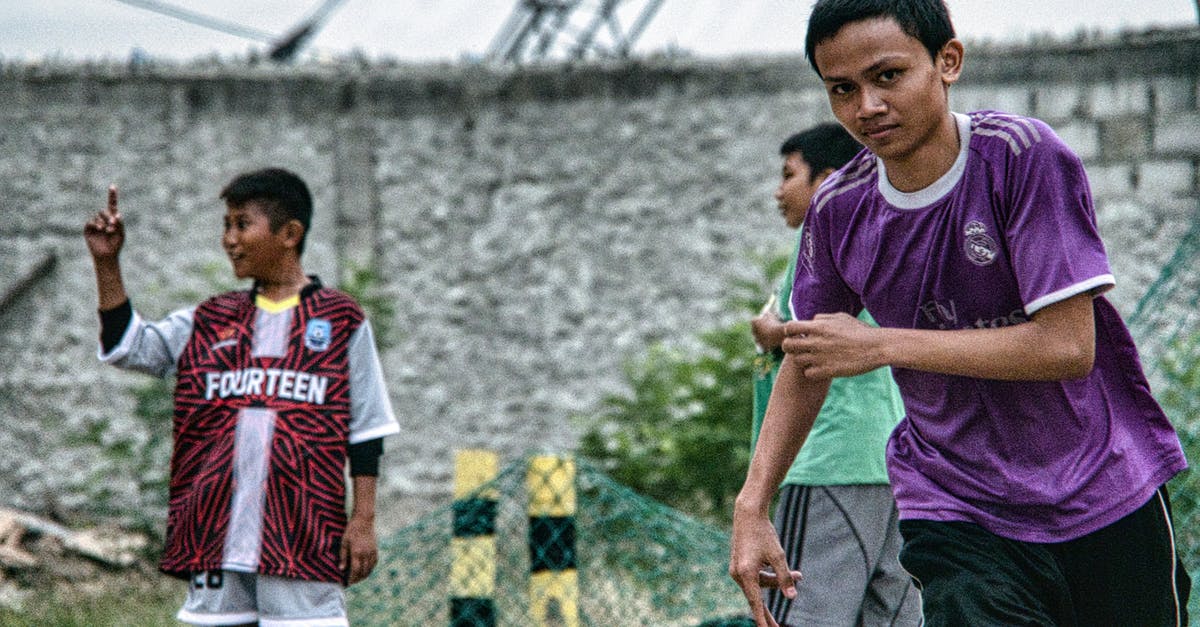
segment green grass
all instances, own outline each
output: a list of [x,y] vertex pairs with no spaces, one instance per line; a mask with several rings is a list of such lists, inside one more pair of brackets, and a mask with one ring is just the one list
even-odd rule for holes
[[55,585],[35,588],[22,598],[19,610],[0,606],[0,627],[127,627],[133,625],[140,627],[178,627],[182,624],[173,619],[182,601],[184,590],[181,582],[159,575],[139,575],[131,577],[116,576],[101,583],[72,586]]

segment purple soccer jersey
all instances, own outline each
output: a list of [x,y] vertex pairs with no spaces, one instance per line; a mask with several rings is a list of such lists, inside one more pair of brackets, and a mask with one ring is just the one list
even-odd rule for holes
[[1085,292],[1095,294],[1096,351],[1094,368],[1085,379],[1045,382],[990,380],[892,368],[908,413],[888,442],[888,469],[902,518],[973,522],[1001,536],[1032,542],[1057,542],[1076,538],[1110,524],[1144,504],[1161,484],[1187,466],[1176,433],[1151,395],[1133,341],[1115,309],[1101,294],[1114,283],[1099,233],[1083,165],[1043,121],[986,110],[956,117],[963,146],[953,168],[928,188],[905,194],[888,185],[884,166],[866,150],[828,179],[816,196],[806,222],[792,299],[798,320],[841,310],[855,315],[864,304],[882,327],[947,330],[997,327],[1025,323],[1038,309]]

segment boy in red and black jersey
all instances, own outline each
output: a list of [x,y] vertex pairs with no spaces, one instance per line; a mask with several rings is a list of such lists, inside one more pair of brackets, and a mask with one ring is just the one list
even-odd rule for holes
[[[286,170],[267,169],[239,175],[220,193],[227,206],[222,243],[237,277],[253,279],[252,289],[225,293],[151,324],[135,313],[125,292],[119,261],[125,230],[114,187],[109,190],[108,207],[86,223],[84,232],[96,273],[101,324],[100,360],[118,367],[176,379],[169,507],[162,571],[191,580],[188,597],[177,618],[193,624],[346,625],[343,586],[362,580],[373,570],[377,557],[374,521],[375,486],[383,437],[400,431],[386,391],[369,321],[352,298],[304,274],[300,261],[312,213],[311,195],[301,178]],[[348,462],[353,485],[353,509],[347,518],[344,470]]]

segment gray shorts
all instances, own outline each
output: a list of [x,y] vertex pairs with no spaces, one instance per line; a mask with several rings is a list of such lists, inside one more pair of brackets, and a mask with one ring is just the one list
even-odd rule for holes
[[790,568],[802,571],[803,579],[797,586],[797,596],[793,601],[774,591],[766,592],[764,599],[768,609],[780,624],[786,626],[910,626],[922,624],[919,593],[908,574],[901,567],[898,558],[901,542],[897,524],[898,515],[890,487],[886,485],[804,486],[786,484],[780,491],[774,519]]
[[176,617],[179,621],[195,625],[237,625],[257,623],[261,627],[348,627],[343,585],[337,583],[319,582],[241,572],[219,570],[196,573],[191,577],[187,597]]

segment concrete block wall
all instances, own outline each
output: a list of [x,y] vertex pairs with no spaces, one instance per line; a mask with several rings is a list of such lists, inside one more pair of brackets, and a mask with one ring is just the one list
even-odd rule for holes
[[[0,504],[68,516],[146,507],[128,462],[110,452],[147,446],[146,428],[129,418],[141,378],[103,368],[95,360],[94,286],[80,231],[83,220],[102,205],[107,184],[119,184],[130,236],[123,260],[135,307],[152,318],[234,285],[218,244],[221,210],[216,191],[237,171],[272,163],[295,169],[308,179],[319,206],[305,264],[331,282],[364,265],[383,277],[376,289],[394,304],[391,343],[382,358],[404,434],[389,440],[381,496],[384,526],[398,525],[448,497],[453,448],[482,445],[508,454],[572,447],[581,425],[571,419],[621,387],[621,365],[656,341],[683,342],[694,332],[733,320],[722,301],[728,278],[756,279],[755,254],[785,251],[790,239],[773,206],[778,144],[789,132],[830,117],[823,93],[803,58],[716,61],[661,61],[503,72],[475,66],[392,68],[161,68],[137,73],[111,68],[2,68],[0,76],[0,198],[7,208],[0,238],[0,277],[50,250],[59,263],[0,316],[0,388],[0,447],[45,454],[0,457]],[[965,79],[951,91],[955,109],[996,108],[1043,117],[1085,160],[1118,284],[1111,297],[1129,313],[1197,214],[1200,114],[1197,109],[1200,37],[1192,31],[1016,49],[969,49]]]

